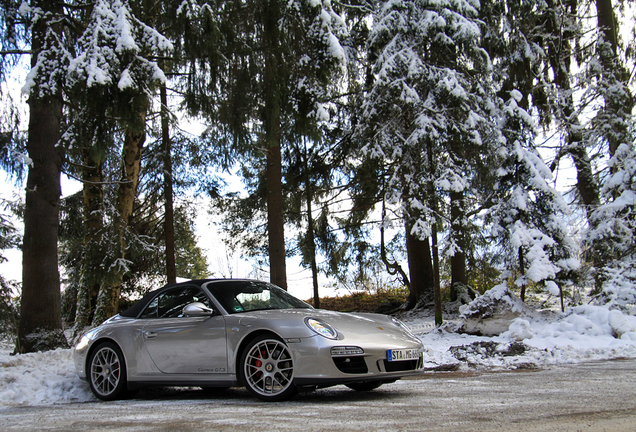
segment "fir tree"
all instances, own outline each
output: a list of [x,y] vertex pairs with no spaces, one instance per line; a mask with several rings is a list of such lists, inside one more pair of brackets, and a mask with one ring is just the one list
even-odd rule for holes
[[27,53],[31,55],[31,68],[22,91],[28,96],[29,112],[28,138],[26,146],[29,164],[24,215],[23,262],[23,277],[20,320],[16,348],[16,352],[29,352],[50,349],[66,345],[66,340],[62,332],[60,305],[60,283],[58,269],[57,249],[60,188],[60,176],[64,154],[64,149],[60,141],[63,119],[63,79],[70,57],[69,49],[73,42],[69,19],[61,2],[40,0],[20,3],[9,1],[3,2],[2,13],[3,35],[3,58],[1,72],[5,70],[7,55]]
[[[334,107],[328,103],[337,84],[338,75],[342,70],[347,55],[338,41],[345,28],[342,20],[327,1],[295,1],[285,2],[272,0],[248,2],[218,2],[213,6],[197,6],[192,2],[188,3],[187,13],[201,12],[199,23],[212,29],[206,41],[217,44],[203,58],[205,62],[189,62],[188,90],[186,100],[190,109],[204,115],[210,122],[209,136],[222,149],[228,161],[241,160],[248,185],[255,184],[248,199],[252,205],[259,199],[258,209],[266,210],[267,253],[269,260],[270,280],[285,289],[287,285],[285,262],[286,252],[284,231],[285,217],[283,178],[285,152],[304,137],[316,140],[320,135],[320,124],[327,122]],[[253,217],[257,214],[254,210],[243,216]]]
[[579,268],[578,251],[567,230],[564,220],[569,213],[569,208],[561,196],[548,182],[553,176],[532,144],[532,124],[526,112],[517,105],[522,93],[512,91],[512,97],[506,105],[502,122],[510,127],[506,132],[506,144],[499,150],[503,162],[497,173],[499,179],[496,188],[493,207],[488,211],[492,224],[492,238],[503,242],[505,248],[516,263],[517,276],[515,283],[521,290],[521,299],[525,299],[526,286],[531,282],[544,285],[550,294],[560,296],[563,309],[563,285],[571,281],[573,272]]
[[[488,119],[487,107],[490,90],[488,80],[484,80],[491,67],[488,55],[479,45],[481,37],[477,2],[439,2],[417,1],[409,2],[393,1],[381,3],[370,38],[370,48],[375,55],[374,68],[374,79],[363,108],[364,135],[370,138],[370,143],[361,150],[368,157],[381,159],[388,168],[388,181],[385,193],[387,203],[400,206],[402,216],[407,224],[407,233],[422,241],[430,237],[436,281],[439,281],[439,259],[437,255],[437,233],[442,230],[438,224],[443,213],[443,197],[452,192],[461,194],[467,191],[471,182],[471,169],[475,164],[468,159],[473,147],[479,147],[485,142]],[[452,245],[450,255],[454,254],[456,248]]]
[[609,303],[612,307],[627,308],[636,302],[636,221],[636,153],[633,145],[622,144],[617,148],[613,157],[609,162],[612,173],[603,186],[602,193],[604,203],[593,212],[591,228],[585,237],[587,247],[599,255],[595,262],[603,263],[597,270],[602,289],[598,297],[599,303]]
[[[111,264],[101,263],[111,274],[100,284],[96,310],[93,321],[96,325],[117,312],[122,278],[129,266],[126,260],[127,232],[133,210],[139,176],[142,149],[145,139],[146,117],[149,106],[149,100],[157,83],[164,82],[166,78],[163,72],[149,56],[167,52],[172,48],[172,44],[158,32],[145,24],[135,15],[127,2],[118,0],[99,0],[92,8],[85,31],[78,42],[78,54],[71,62],[67,78],[69,87],[74,90],[80,110],[75,117],[75,133],[70,139],[83,149],[85,202],[88,227],[86,245],[99,244],[105,240],[99,233],[103,226],[102,197],[100,189],[103,179],[99,179],[105,154],[113,141],[112,135],[123,134],[121,169],[114,213],[110,213],[119,240],[114,246]],[[87,282],[81,286],[78,300],[80,317],[87,314],[81,310],[92,309],[90,287],[96,284]],[[92,268],[95,263],[87,262],[84,267]]]

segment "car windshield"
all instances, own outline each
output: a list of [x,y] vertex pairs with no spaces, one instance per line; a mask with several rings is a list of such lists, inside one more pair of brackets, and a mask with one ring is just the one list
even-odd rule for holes
[[219,283],[211,283],[207,285],[208,289],[226,311],[231,314],[247,312],[259,310],[282,309],[313,308],[310,305],[294,297],[282,289],[274,285],[263,282],[253,281],[227,281]]

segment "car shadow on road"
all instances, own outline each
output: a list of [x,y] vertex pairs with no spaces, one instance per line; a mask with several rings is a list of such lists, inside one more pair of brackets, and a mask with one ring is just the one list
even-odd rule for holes
[[[222,401],[228,403],[236,402],[238,403],[271,404],[271,402],[262,402],[250,395],[245,389],[240,387],[226,388],[207,388],[203,389],[196,387],[152,387],[141,390],[132,400],[143,401],[167,401],[171,400],[180,401]],[[410,392],[405,389],[396,390],[391,388],[390,384],[372,391],[355,391],[341,385],[312,391],[302,391],[287,401],[275,403],[280,404],[292,404],[296,403],[313,404],[339,404],[343,402],[360,402],[385,401],[397,398],[410,397]]]

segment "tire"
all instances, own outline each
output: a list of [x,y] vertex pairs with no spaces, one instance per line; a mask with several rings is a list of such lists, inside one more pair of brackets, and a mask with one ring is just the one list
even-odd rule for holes
[[269,335],[264,335],[249,342],[242,353],[239,367],[243,383],[250,393],[261,400],[270,402],[286,400],[295,394],[297,390],[293,382],[294,376],[294,365],[290,350],[284,342]]
[[95,350],[91,353],[88,365],[88,379],[91,390],[96,397],[102,400],[107,401],[126,398],[131,394],[127,390],[125,361],[122,353],[118,346],[110,342],[104,342],[97,346]]
[[346,384],[347,387],[353,390],[362,392],[371,391],[376,389],[384,383],[381,381],[364,381],[362,382],[357,382]]

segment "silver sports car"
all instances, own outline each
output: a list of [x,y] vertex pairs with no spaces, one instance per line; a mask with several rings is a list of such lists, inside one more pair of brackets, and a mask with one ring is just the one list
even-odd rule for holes
[[270,283],[248,280],[220,280],[206,279],[169,285],[149,293],[130,308],[86,333],[74,349],[75,368],[80,378],[87,380],[94,395],[103,400],[130,397],[137,389],[152,385],[218,387],[244,386],[255,396],[266,401],[286,400],[299,389],[312,389],[342,384],[359,391],[371,390],[405,376],[420,373],[423,366],[421,341],[410,333],[407,327],[392,317],[376,314],[342,313],[316,309]]

